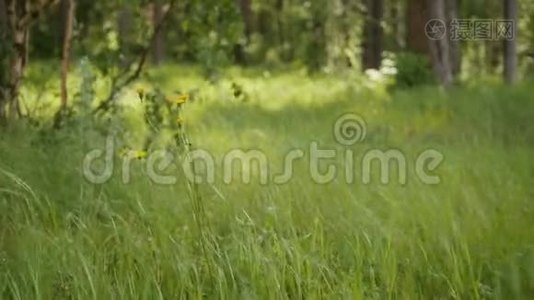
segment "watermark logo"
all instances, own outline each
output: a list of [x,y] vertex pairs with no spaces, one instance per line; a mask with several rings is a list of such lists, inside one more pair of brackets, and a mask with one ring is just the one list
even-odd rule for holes
[[512,20],[473,19],[454,19],[447,25],[445,21],[437,19],[429,20],[425,27],[425,35],[431,40],[442,40],[446,38],[448,33],[448,38],[453,41],[484,40],[514,40],[516,36],[516,23]]
[[336,141],[342,145],[351,146],[364,141],[366,137],[367,131],[367,125],[364,119],[358,115],[353,113],[349,113],[339,117],[334,126],[334,136]]
[[[182,170],[182,179],[197,183],[207,183],[214,184],[218,182],[229,185],[237,182],[245,184],[249,184],[255,181],[263,185],[273,184],[280,185],[287,184],[297,177],[307,176],[316,184],[328,184],[334,182],[343,182],[347,184],[355,184],[359,181],[363,185],[371,184],[374,179],[385,185],[394,182],[403,185],[407,184],[409,174],[413,174],[421,183],[429,185],[439,184],[442,180],[436,173],[444,159],[444,154],[434,149],[424,149],[415,157],[407,155],[400,149],[390,148],[383,149],[367,148],[364,142],[368,133],[368,125],[363,117],[355,113],[348,113],[338,117],[333,126],[333,137],[338,146],[325,147],[315,140],[305,147],[292,149],[274,160],[259,149],[232,149],[218,159],[211,152],[201,149],[196,149],[180,155],[164,150],[158,150],[143,154],[144,175],[156,184],[167,185],[176,184],[180,178],[177,174],[169,174],[170,168]],[[123,184],[131,183],[133,161],[139,161],[139,155],[123,155],[121,163],[117,164],[114,158],[115,148],[115,137],[109,136],[106,141],[104,149],[95,149],[86,154],[82,162],[83,175],[86,180],[94,184],[103,184],[112,178],[115,172],[115,164],[119,165]],[[296,167],[305,167],[306,173],[295,173]],[[274,167],[280,160],[283,164],[278,170]]]
[[425,27],[425,32],[427,37],[432,40],[440,40],[444,38],[445,38],[447,31],[447,27],[446,23],[442,20],[437,19],[433,19],[429,21],[428,21]]

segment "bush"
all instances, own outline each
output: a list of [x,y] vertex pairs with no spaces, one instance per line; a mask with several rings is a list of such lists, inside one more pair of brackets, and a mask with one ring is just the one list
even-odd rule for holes
[[422,55],[410,53],[404,53],[397,56],[396,63],[397,73],[395,79],[397,87],[406,88],[423,85],[431,85],[435,83],[435,79],[432,70],[431,64],[428,58]]

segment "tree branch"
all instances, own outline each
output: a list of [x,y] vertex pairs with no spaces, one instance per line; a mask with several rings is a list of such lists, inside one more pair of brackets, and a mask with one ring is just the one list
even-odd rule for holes
[[[165,14],[155,28],[150,38],[149,44],[144,48],[140,56],[136,67],[134,71],[121,82],[116,84],[112,84],[112,89],[110,93],[106,99],[94,110],[94,113],[97,113],[101,111],[107,111],[111,107],[111,103],[119,92],[139,78],[146,63],[149,54],[154,45],[158,35],[164,27],[177,1],[175,0],[170,0],[169,7]],[[125,72],[116,77],[111,81],[119,82],[121,78],[127,74],[127,72]]]
[[31,6],[29,11],[21,17],[17,24],[18,27],[21,28],[27,27],[32,25],[32,23],[36,21],[43,13],[45,11],[52,6],[60,2],[58,1],[60,0],[41,0],[36,4]]

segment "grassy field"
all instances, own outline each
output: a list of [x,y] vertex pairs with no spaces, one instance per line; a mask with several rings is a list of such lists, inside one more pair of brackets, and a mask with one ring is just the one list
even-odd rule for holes
[[[224,182],[219,171],[214,182],[191,186],[176,166],[169,171],[179,177],[175,185],[154,184],[144,173],[144,161],[134,161],[131,183],[123,184],[119,159],[112,179],[102,185],[91,184],[82,175],[82,160],[87,151],[105,146],[105,137],[93,132],[81,131],[79,125],[57,131],[29,130],[24,123],[4,130],[0,136],[0,299],[192,299],[211,298],[234,299],[429,299],[528,299],[534,297],[534,112],[531,83],[511,89],[481,84],[445,92],[433,86],[406,91],[388,91],[382,83],[347,74],[309,77],[297,71],[274,74],[229,69],[220,82],[213,85],[203,81],[192,68],[169,68],[152,73],[152,79],[139,85],[192,94],[184,110],[185,128],[195,148],[205,149],[217,157],[217,167],[221,167],[221,157],[231,149],[259,149],[269,158],[269,168],[280,172],[287,151],[301,148],[308,154],[311,142],[317,142],[322,149],[352,150],[358,162],[369,149],[397,149],[406,155],[409,168],[406,184],[381,184],[375,175],[372,184],[363,184],[358,168],[354,183],[347,184],[341,174],[328,184],[315,184],[305,159],[295,164],[295,173],[287,184]],[[346,113],[358,113],[368,123],[365,141],[346,148],[335,141],[332,129],[338,117]],[[140,113],[139,102],[133,90],[122,95],[124,125],[132,143],[139,147],[146,130]],[[442,180],[438,185],[423,185],[414,174],[413,161],[425,149],[436,149],[446,158],[435,172]],[[23,95],[31,106],[38,90],[28,86]],[[45,108],[55,99],[52,91],[38,97]],[[345,161],[340,157],[333,160],[343,174]],[[240,86],[244,94],[235,98],[235,85]],[[97,94],[105,83],[96,81]],[[72,79],[76,90],[81,79]]]

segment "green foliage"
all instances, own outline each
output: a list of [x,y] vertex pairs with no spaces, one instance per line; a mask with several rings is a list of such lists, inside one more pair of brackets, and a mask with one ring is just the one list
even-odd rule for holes
[[[341,0],[290,1],[284,0],[250,1],[249,24],[245,24],[245,16],[239,5],[246,0],[192,0],[179,3],[170,16],[170,24],[164,32],[168,60],[193,63],[203,66],[206,77],[216,80],[220,78],[217,71],[237,62],[274,68],[293,66],[304,66],[313,71],[323,70],[330,71],[359,66],[362,41],[362,29],[366,14],[361,2]],[[78,0],[77,4],[74,51],[75,56],[90,56],[94,64],[98,65],[101,72],[113,74],[129,65],[147,44],[154,25],[152,17],[152,1],[144,0],[126,1]],[[57,6],[33,27],[31,43],[32,57],[45,59],[60,58],[62,38],[62,6]],[[462,44],[465,76],[471,76],[483,72],[494,75],[501,70],[500,65],[501,52],[500,42],[470,41]],[[384,52],[393,51],[398,52],[406,44],[401,24],[407,21],[403,13],[407,5],[406,1],[385,0],[384,15],[382,22]],[[525,1],[520,3],[521,9],[519,24],[520,30],[519,43],[521,72],[526,75],[533,71],[531,55],[533,40],[533,17],[534,7],[532,3]],[[502,18],[502,3],[477,0],[460,2],[459,18],[498,19]],[[400,84],[412,85],[412,79],[406,78],[408,82]],[[416,73],[416,68],[411,68],[412,73]],[[164,8],[167,1],[162,1]]]
[[187,9],[184,13],[184,18],[188,23],[187,27],[188,31],[184,34],[188,34],[190,39],[189,46],[193,46],[191,50],[195,53],[195,59],[203,66],[208,77],[213,77],[217,75],[217,71],[224,66],[228,66],[232,59],[233,52],[242,37],[243,28],[240,15],[235,1],[231,0],[215,1],[211,0],[211,9],[205,9],[206,1],[194,1],[188,4]]
[[401,53],[396,58],[396,67],[397,71],[395,79],[396,81],[396,86],[400,88],[407,88],[422,85],[435,84],[435,79],[429,59],[426,57],[421,55],[410,53]]

